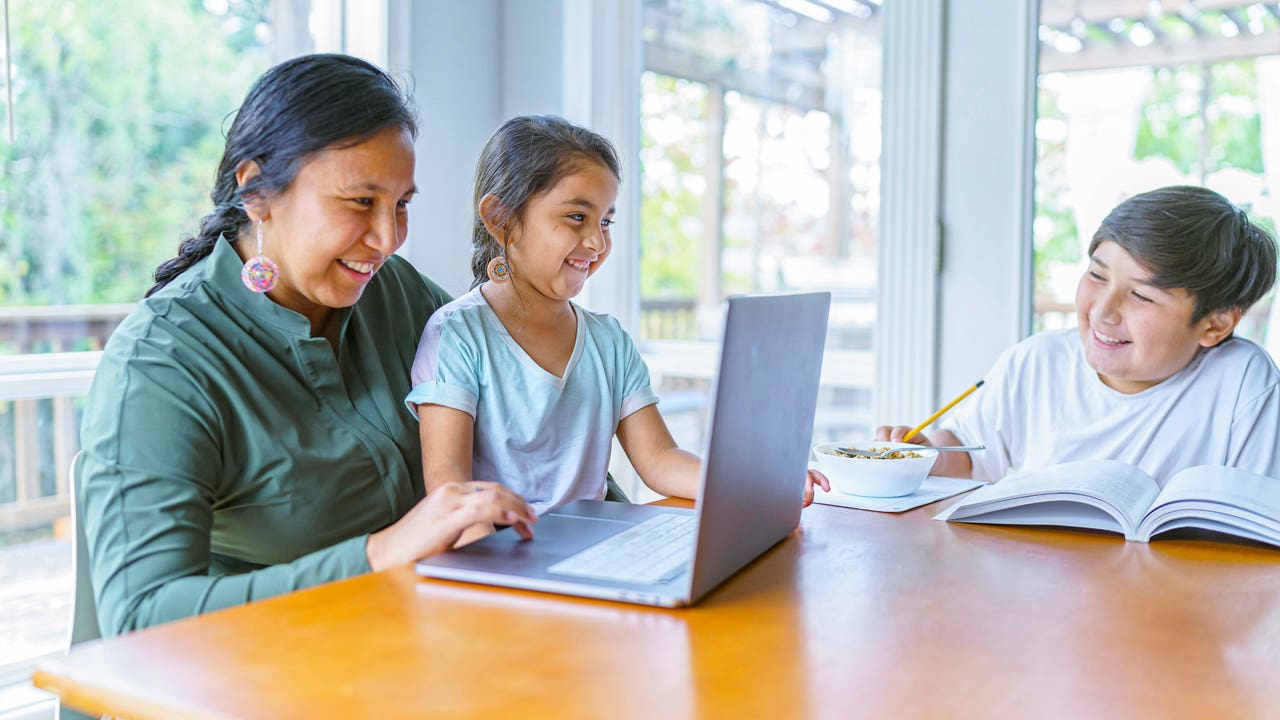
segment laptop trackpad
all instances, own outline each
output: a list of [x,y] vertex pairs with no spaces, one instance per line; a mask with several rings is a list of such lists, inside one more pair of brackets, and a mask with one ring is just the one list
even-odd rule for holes
[[504,565],[517,558],[523,567],[542,567],[556,562],[633,526],[636,522],[550,513],[540,517],[534,528],[534,539],[524,541],[511,527],[446,554],[467,558],[467,565],[473,567],[491,566],[488,560],[499,561]]

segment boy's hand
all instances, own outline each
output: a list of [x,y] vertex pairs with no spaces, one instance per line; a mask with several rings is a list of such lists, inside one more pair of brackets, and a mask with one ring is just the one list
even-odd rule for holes
[[[968,452],[940,452],[929,474],[948,477],[968,478],[972,476],[972,459]],[[912,429],[907,426],[878,426],[875,431],[875,440],[895,442],[902,442],[902,438]],[[938,430],[935,436],[941,446],[965,444],[949,430]],[[933,446],[934,442],[924,435],[918,433],[906,442],[923,446]]]
[[[874,439],[878,440],[894,442],[903,442],[903,438],[912,428],[909,426],[880,426],[875,429]],[[933,445],[928,437],[921,433],[918,433],[909,440],[905,442],[925,446]]]
[[819,471],[811,468],[807,473],[805,480],[805,490],[803,507],[807,507],[812,504],[815,492],[814,485],[820,486],[826,492],[830,492],[830,484],[828,479]]

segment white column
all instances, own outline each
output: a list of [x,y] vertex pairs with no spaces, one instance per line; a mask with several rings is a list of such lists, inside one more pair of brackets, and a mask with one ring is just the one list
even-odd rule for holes
[[[1263,170],[1265,185],[1270,191],[1265,202],[1257,202],[1250,211],[1251,218],[1268,217],[1280,224],[1280,55],[1255,58]],[[1273,358],[1280,358],[1280,301],[1273,299],[1265,335],[1266,346]]]
[[936,398],[936,324],[938,293],[937,281],[941,206],[940,183],[943,60],[943,0],[897,0],[883,5],[883,151],[881,155],[881,230],[877,248],[877,315],[874,346],[876,355],[872,408],[874,423],[909,424],[929,414]]
[[1030,329],[1035,100],[1038,56],[1037,25],[1038,2],[1019,0],[948,0],[946,41],[945,116],[943,151],[943,221],[945,240],[939,301],[938,402],[949,399],[982,377],[1002,350],[1026,336]]

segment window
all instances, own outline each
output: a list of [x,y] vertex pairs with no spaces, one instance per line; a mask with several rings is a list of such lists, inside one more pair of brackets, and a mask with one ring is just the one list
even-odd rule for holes
[[875,254],[879,204],[880,43],[878,2],[795,2],[646,0],[643,6],[644,72],[641,84],[641,313],[638,336],[663,403],[663,413],[682,447],[698,448],[725,296],[738,292],[832,290],[833,303],[815,439],[870,433],[871,332],[875,317]]
[[[1035,330],[1075,325],[1074,288],[1087,262],[1085,255],[1094,231],[1111,208],[1130,195],[1169,184],[1207,185],[1249,211],[1251,219],[1274,231],[1280,208],[1274,181],[1280,157],[1280,24],[1274,4],[1238,1],[1195,4],[1162,2],[1132,4],[1125,12],[1106,4],[1083,5],[1065,0],[1042,0],[1041,9],[1035,217]],[[1280,332],[1267,333],[1280,306],[1267,299],[1254,308],[1238,327],[1240,334],[1280,351]]]
[[0,254],[0,547],[0,684],[33,658],[65,646],[72,588],[68,528],[67,466],[78,448],[79,417],[99,353],[109,335],[150,285],[154,267],[174,255],[180,237],[193,231],[209,207],[208,193],[221,151],[224,126],[254,78],[276,61],[306,52],[347,49],[385,64],[385,2],[352,4],[342,0],[215,0],[151,3],[61,0],[9,6],[9,58],[6,115],[0,138]]

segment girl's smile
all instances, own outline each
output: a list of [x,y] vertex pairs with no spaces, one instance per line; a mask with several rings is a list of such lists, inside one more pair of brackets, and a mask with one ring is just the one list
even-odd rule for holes
[[586,272],[596,260],[594,258],[590,260],[570,258],[565,261],[572,268],[582,272]]
[[610,229],[619,182],[610,169],[596,162],[585,162],[575,171],[563,178],[548,190],[531,198],[521,219],[516,223],[506,247],[506,255],[510,263],[513,283],[522,298],[531,299],[541,298],[555,302],[565,302],[581,293],[587,278],[597,270],[612,250]]

